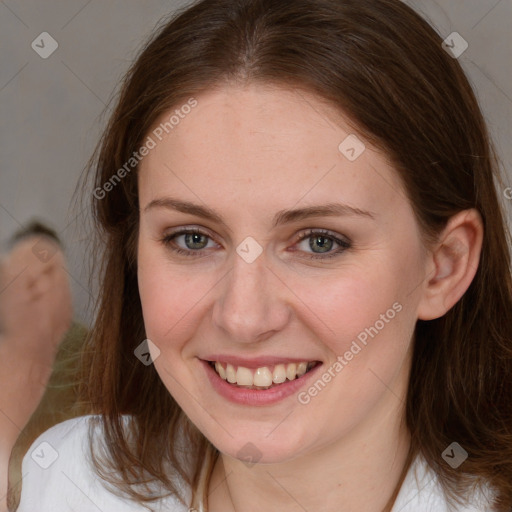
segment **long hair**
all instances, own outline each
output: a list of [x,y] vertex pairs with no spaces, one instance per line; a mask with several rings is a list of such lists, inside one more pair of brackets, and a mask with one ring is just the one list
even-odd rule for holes
[[[213,461],[219,454],[184,414],[160,380],[153,366],[146,367],[133,356],[134,350],[146,338],[137,283],[136,260],[139,214],[136,161],[131,160],[159,116],[222,84],[270,83],[310,91],[331,104],[333,111],[347,116],[357,133],[387,154],[403,183],[426,244],[435,240],[451,216],[465,209],[476,208],[483,218],[484,236],[479,269],[465,294],[443,317],[428,321],[417,321],[405,419],[412,436],[410,456],[421,454],[435,471],[450,500],[460,501],[475,481],[491,484],[496,490],[496,512],[509,512],[512,500],[512,289],[508,231],[495,187],[503,186],[498,163],[477,100],[458,61],[447,53],[437,32],[407,5],[394,0],[202,0],[164,21],[124,77],[111,117],[89,165],[93,189],[85,189],[91,199],[97,233],[102,249],[96,271],[100,273],[100,302],[84,360],[85,383],[83,393],[102,417],[108,457],[96,463],[98,474],[143,504],[154,499],[139,484],[157,482],[167,493],[178,494],[174,477],[180,474],[195,492],[203,478],[201,471],[206,452]],[[458,470],[445,463],[440,454],[455,440],[470,454]],[[186,469],[175,448],[179,431],[186,435],[190,464]],[[133,426],[130,443],[120,417],[131,414]]]

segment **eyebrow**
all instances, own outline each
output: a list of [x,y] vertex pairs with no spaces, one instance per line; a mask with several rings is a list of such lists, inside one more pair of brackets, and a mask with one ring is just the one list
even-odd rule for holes
[[[312,217],[329,216],[360,216],[370,218],[375,220],[376,214],[372,212],[353,207],[345,204],[337,203],[329,203],[324,205],[317,205],[294,209],[280,210],[274,217],[272,227],[275,228],[281,225],[295,222]],[[154,208],[164,208],[179,211],[183,213],[194,215],[217,223],[228,229],[227,225],[222,216],[210,208],[190,202],[184,201],[169,197],[153,199],[142,211],[146,212]]]

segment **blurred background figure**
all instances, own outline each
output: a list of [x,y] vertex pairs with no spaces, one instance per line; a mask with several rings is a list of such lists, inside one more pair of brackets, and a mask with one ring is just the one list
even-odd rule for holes
[[21,461],[27,450],[38,435],[51,426],[71,417],[86,413],[88,409],[77,403],[78,369],[81,348],[87,333],[86,327],[72,322],[73,310],[68,272],[61,242],[54,231],[39,222],[32,222],[11,237],[9,251],[0,262],[0,511],[16,510],[21,490]]

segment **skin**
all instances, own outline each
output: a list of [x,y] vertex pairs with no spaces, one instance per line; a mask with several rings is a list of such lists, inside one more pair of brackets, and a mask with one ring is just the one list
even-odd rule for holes
[[[222,453],[213,473],[208,498],[210,511],[313,510],[324,512],[346,510],[381,511],[392,493],[403,468],[410,437],[401,423],[409,373],[413,333],[416,320],[440,317],[464,294],[477,268],[482,238],[482,223],[477,211],[466,211],[453,218],[432,251],[423,247],[418,226],[398,176],[384,155],[365,141],[366,149],[355,161],[349,161],[337,147],[353,130],[348,121],[314,95],[301,91],[253,84],[245,87],[230,84],[197,97],[198,105],[142,160],[139,175],[140,226],[138,245],[138,279],[147,336],[161,351],[154,364],[166,387],[192,421]],[[267,355],[322,361],[325,370],[347,351],[358,334],[376,322],[397,301],[403,309],[305,406],[293,395],[276,404],[260,407],[234,404],[219,396],[212,388],[198,359],[215,352],[250,358]],[[272,228],[272,218],[279,210],[339,202],[373,213],[374,218],[362,216],[313,217]],[[335,237],[349,239],[353,246],[333,258],[312,260],[307,257],[323,254],[317,246],[309,247],[310,238],[298,241],[308,228],[329,230]],[[169,196],[207,206],[222,216],[226,225],[164,207],[146,208],[151,201]],[[174,246],[201,254],[193,258],[177,254],[161,240],[173,230],[196,227],[208,236],[187,244],[184,234],[174,240]],[[247,236],[254,238],[264,251],[249,264],[235,250]],[[257,448],[259,460],[254,466],[244,463],[239,452],[249,441]],[[330,255],[340,247],[333,242]]]
[[[58,345],[72,322],[72,299],[64,254],[51,238],[30,236],[18,242],[9,254],[4,257],[0,267],[0,363],[0,511],[7,510],[6,497],[8,482],[8,464],[10,455],[17,438],[41,400],[51,373]],[[45,258],[38,258],[34,252],[49,256]]]

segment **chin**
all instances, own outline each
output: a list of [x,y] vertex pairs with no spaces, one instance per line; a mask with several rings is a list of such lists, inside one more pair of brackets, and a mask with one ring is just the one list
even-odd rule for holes
[[229,437],[223,442],[212,443],[221,453],[245,463],[249,466],[256,463],[261,464],[277,464],[287,462],[297,457],[304,449],[304,441],[298,441],[290,442],[290,438],[283,432],[278,436],[272,438],[264,436],[260,429],[252,435],[249,429],[246,435],[233,438]]

